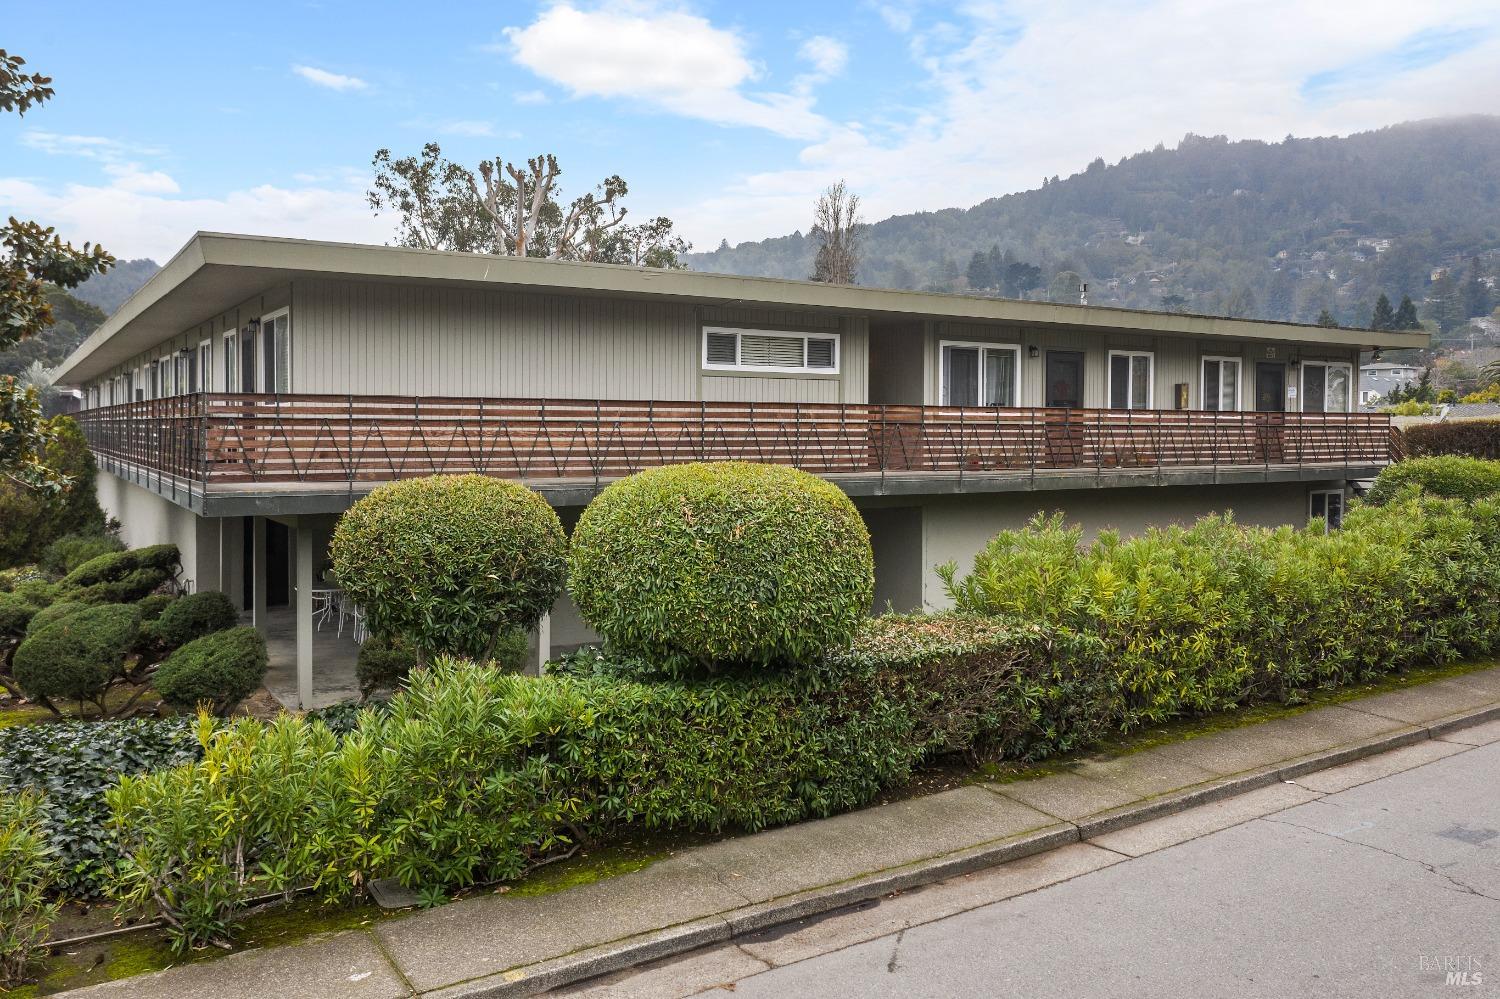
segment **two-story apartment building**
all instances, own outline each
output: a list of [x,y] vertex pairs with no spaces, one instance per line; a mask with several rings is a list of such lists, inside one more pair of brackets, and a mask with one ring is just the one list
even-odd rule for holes
[[[864,512],[877,553],[877,608],[938,607],[945,601],[933,566],[970,559],[990,536],[1043,510],[1061,509],[1094,531],[1110,525],[1127,532],[1230,508],[1242,521],[1279,524],[1342,511],[1349,482],[1373,476],[1390,458],[1389,418],[1356,412],[1359,350],[1425,345],[1426,334],[1366,331],[389,247],[200,233],[65,362],[58,379],[83,389],[82,424],[100,463],[99,496],[131,544],[175,541],[192,586],[226,590],[262,623],[273,606],[287,603],[296,612],[299,701],[312,703],[314,598],[327,563],[326,544],[338,514],[377,483],[422,474],[476,472],[524,480],[549,499],[568,523],[607,482],[646,466],[693,460],[745,459],[793,464],[838,483]],[[539,643],[570,646],[592,637],[564,597]]]

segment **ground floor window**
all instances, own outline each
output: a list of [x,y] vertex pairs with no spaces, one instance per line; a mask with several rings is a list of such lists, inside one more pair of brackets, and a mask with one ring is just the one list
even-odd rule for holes
[[1109,409],[1147,409],[1152,407],[1153,356],[1150,352],[1138,351],[1111,351],[1109,355],[1110,373],[1110,394]]
[[941,397],[943,406],[986,406],[1011,407],[1017,404],[1019,347],[1014,345],[944,342],[941,346]]
[[1321,518],[1324,522],[1326,532],[1341,528],[1344,509],[1345,495],[1342,489],[1336,490],[1315,490],[1310,493],[1309,520]]

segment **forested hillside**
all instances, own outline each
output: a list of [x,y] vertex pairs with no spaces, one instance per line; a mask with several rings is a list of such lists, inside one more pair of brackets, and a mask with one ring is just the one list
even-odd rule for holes
[[[1160,146],[1109,165],[1097,159],[1078,174],[968,208],[896,216],[868,226],[863,245],[862,284],[1077,301],[1077,284],[1087,283],[1090,303],[1313,322],[1327,308],[1343,325],[1369,325],[1373,303],[1382,291],[1394,303],[1409,294],[1425,318],[1451,329],[1495,297],[1488,293],[1500,269],[1500,117],[1476,116],[1407,123],[1343,138],[1288,139],[1274,143],[1188,135],[1173,150]],[[688,256],[694,269],[804,279],[810,272],[815,242],[799,233]]]
[[74,297],[98,307],[107,315],[115,310],[161,268],[154,260],[143,258],[122,261],[106,273],[94,275],[73,291]]

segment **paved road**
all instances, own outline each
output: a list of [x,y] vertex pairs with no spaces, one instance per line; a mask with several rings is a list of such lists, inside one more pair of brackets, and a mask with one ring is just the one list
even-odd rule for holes
[[1335,771],[1245,797],[1246,821],[1219,818],[1220,830],[1192,838],[1192,822],[1215,824],[1189,813],[1071,847],[1035,862],[1043,887],[949,915],[930,915],[943,891],[978,891],[978,885],[935,887],[934,895],[882,928],[906,927],[871,939],[870,924],[902,898],[842,917],[843,929],[808,925],[780,942],[775,933],[601,985],[600,995],[662,995],[664,986],[733,988],[737,997],[832,996],[1013,996],[1040,997],[1236,996],[1297,997],[1500,996],[1500,742],[1469,749],[1427,743],[1404,771],[1339,791],[1354,779]]

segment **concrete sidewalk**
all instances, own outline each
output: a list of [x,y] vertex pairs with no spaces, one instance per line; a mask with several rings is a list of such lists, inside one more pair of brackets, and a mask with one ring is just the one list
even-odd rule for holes
[[[1106,759],[1088,759],[1034,780],[971,786],[690,849],[636,872],[541,897],[482,896],[297,945],[259,950],[80,990],[75,995],[281,997],[293,981],[298,995],[380,997],[526,995],[750,934],[819,913],[1107,835],[1127,853],[1132,827],[1206,803],[1217,802],[1400,747],[1437,740],[1461,746],[1499,739],[1500,676],[1496,667]],[[1203,810],[1201,821],[1213,823],[1235,812],[1230,806]],[[1432,754],[1420,748],[1400,755],[1418,765]],[[1341,770],[1338,781],[1359,780],[1359,764]],[[1465,739],[1450,735],[1460,729],[1483,734]]]

